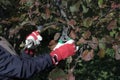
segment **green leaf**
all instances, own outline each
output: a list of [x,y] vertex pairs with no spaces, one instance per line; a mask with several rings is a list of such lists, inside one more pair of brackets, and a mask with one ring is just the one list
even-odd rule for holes
[[86,0],[87,4],[89,5],[92,0]]
[[116,32],[117,31],[113,30],[111,31],[110,32],[110,36],[113,37],[115,36]]
[[83,4],[82,3],[83,13],[87,13],[89,9]]
[[80,0],[77,2],[77,3],[71,6],[70,5],[70,10],[72,13],[77,12],[79,11],[80,3],[81,5]]
[[44,19],[46,19],[46,15],[43,13],[41,13],[41,17]]
[[99,48],[104,49],[106,48],[106,46],[104,42],[105,40],[103,37],[100,41],[99,39]]
[[120,28],[117,29],[120,31]]
[[103,79],[107,79],[108,75],[109,75],[108,72],[104,71],[101,71],[100,75]]
[[34,1],[35,0],[27,0],[26,6],[30,7],[31,6],[33,5]]
[[100,8],[101,8],[103,4],[103,0],[98,0],[98,4]]
[[111,48],[107,48],[106,50],[106,54],[111,57],[112,57],[113,59],[115,54],[113,49]]
[[67,58],[67,63],[69,63],[69,65],[72,61],[73,60],[71,56]]
[[65,7],[67,7],[67,0],[62,0],[62,4],[61,5]]
[[92,25],[93,21],[91,18],[87,18],[83,20],[83,26],[88,27],[90,27]]
[[0,0],[0,4],[2,5],[9,6],[13,5],[11,3],[11,1],[7,0]]
[[0,24],[0,35],[2,32],[2,26]]

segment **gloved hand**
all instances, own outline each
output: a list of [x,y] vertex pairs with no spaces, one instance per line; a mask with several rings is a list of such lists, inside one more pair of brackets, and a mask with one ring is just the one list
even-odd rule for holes
[[33,49],[37,47],[40,43],[41,40],[42,42],[42,38],[38,31],[34,31],[28,36],[27,37],[25,41],[25,45],[27,49]]
[[70,40],[65,43],[58,43],[51,53],[50,54],[52,58],[53,62],[53,64],[57,65],[59,61],[64,60],[66,58],[75,54],[76,48],[74,42],[74,40]]

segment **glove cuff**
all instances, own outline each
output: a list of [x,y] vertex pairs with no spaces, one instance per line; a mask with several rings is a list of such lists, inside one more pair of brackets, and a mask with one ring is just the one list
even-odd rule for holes
[[59,63],[58,56],[57,54],[50,54],[50,55],[52,59],[53,64],[56,65]]

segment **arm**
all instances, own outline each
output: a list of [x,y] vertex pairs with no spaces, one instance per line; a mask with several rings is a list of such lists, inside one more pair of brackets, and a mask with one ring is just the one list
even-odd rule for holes
[[[64,60],[66,58],[75,54],[75,47],[73,43],[72,44],[70,43],[66,43],[62,45],[58,48],[57,48],[49,54],[37,56],[38,57],[29,57],[23,58],[22,56],[22,58],[16,55],[12,55],[12,54],[2,47],[0,45],[0,76],[8,77],[11,78],[28,78],[32,76],[32,75],[41,71],[47,68],[48,68],[53,65],[57,65],[59,61]],[[26,52],[25,55],[27,55]]]
[[14,77],[19,78],[28,78],[32,76],[32,75],[41,71],[44,70],[44,69],[49,67],[52,66],[52,61],[50,55],[48,54],[35,57],[27,58],[26,59],[24,58],[25,59],[18,57],[20,56],[12,55],[3,48],[0,46],[0,51],[1,49],[0,53],[1,57],[0,55],[0,75],[2,75],[7,77],[11,77],[16,78]]
[[[75,51],[75,46],[73,42],[73,40],[71,44],[71,41],[69,41],[64,44],[63,44],[55,49],[55,50],[50,53],[50,55],[48,54],[35,57],[25,57],[32,54],[27,54],[25,53],[24,57],[20,58],[22,57],[12,54],[10,53],[12,52],[7,51],[7,50],[4,46],[4,49],[1,45],[0,48],[0,76],[4,77],[15,78],[28,78],[32,76],[32,75],[41,71],[47,68],[48,68],[54,64],[55,65],[60,61],[70,56],[74,55]],[[26,41],[26,42],[30,45],[26,47],[29,48],[33,48],[39,44],[40,39],[36,39],[38,38],[37,37],[39,38],[39,34],[38,36],[37,33],[34,32],[33,34],[36,34],[37,36],[31,36],[31,34],[28,38],[29,41],[29,38],[33,40],[34,41],[34,45]],[[29,52],[28,50],[27,52]]]

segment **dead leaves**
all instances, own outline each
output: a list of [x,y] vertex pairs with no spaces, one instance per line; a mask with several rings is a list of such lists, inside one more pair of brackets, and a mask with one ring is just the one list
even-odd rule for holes
[[73,19],[72,19],[67,23],[72,26],[76,25],[76,21]]
[[83,26],[88,28],[89,27],[93,24],[93,19],[91,18],[87,18],[83,20],[82,24]]
[[49,79],[50,80],[66,80],[66,75],[67,75],[63,70],[59,68],[57,68],[53,69],[50,73],[48,77]]
[[84,39],[89,39],[91,35],[91,33],[88,29],[88,31],[84,32],[82,35]]
[[117,23],[116,20],[112,20],[108,25],[107,28],[109,31],[116,28],[117,27]]
[[87,42],[82,36],[77,42],[77,45],[84,44]]
[[71,30],[69,36],[73,39],[75,40],[77,37],[77,36],[74,30]]
[[73,75],[73,71],[69,70],[68,69],[68,74],[66,74],[63,70],[59,68],[56,68],[52,70],[49,75],[49,80],[75,80],[75,76]]
[[11,24],[11,22],[7,20],[2,20],[1,22],[0,20],[0,24]]
[[114,2],[112,2],[111,7],[113,9],[120,8],[120,4],[118,4]]
[[120,60],[120,46],[119,46],[116,44],[111,47],[114,49],[115,53],[115,58],[116,60]]
[[48,4],[45,9],[46,19],[49,19],[51,15],[51,12],[49,8],[49,4]]
[[90,43],[89,41],[89,45],[92,49],[96,49],[98,46],[99,42],[97,38],[96,37],[92,37],[92,41]]
[[96,49],[98,46],[99,42],[97,38],[96,37],[92,37],[92,40],[87,40],[82,37],[81,37],[77,43],[77,45],[84,44],[88,44],[92,49]]
[[93,59],[94,55],[94,50],[93,49],[91,50],[85,50],[81,55],[81,59],[85,61],[89,61]]
[[0,21],[0,24],[7,24],[8,25],[9,24],[16,23],[21,21],[20,18],[16,17],[13,17]]
[[67,80],[75,80],[75,76],[73,74],[73,70],[70,69],[69,71],[68,69]]
[[28,1],[26,0],[20,0],[19,4],[23,4],[22,5]]
[[48,48],[50,48],[50,50],[53,50],[57,44],[57,41],[55,40],[51,40],[49,43]]
[[101,48],[100,49],[98,53],[98,55],[100,58],[104,58],[105,56],[105,49]]

